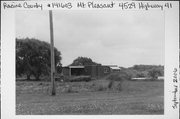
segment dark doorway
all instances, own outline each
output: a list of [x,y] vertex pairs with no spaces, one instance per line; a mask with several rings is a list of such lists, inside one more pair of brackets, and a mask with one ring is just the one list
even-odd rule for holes
[[85,75],[85,69],[83,68],[71,68],[71,75],[76,76]]

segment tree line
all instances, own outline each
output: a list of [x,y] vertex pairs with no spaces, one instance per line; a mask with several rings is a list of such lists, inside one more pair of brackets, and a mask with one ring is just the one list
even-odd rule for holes
[[130,76],[128,77],[135,78],[140,78],[144,77],[148,78],[146,77],[153,79],[151,80],[155,80],[160,76],[164,76],[164,66],[160,65],[134,65],[134,66],[126,68],[122,68],[124,72],[125,72]]
[[[50,44],[44,41],[41,41],[37,39],[33,38],[26,38],[20,39],[16,38],[16,76],[23,77],[21,76],[26,76],[27,80],[31,80],[32,75],[34,78],[35,76],[35,80],[40,80],[41,75],[42,76],[46,76],[50,75],[51,57],[50,52],[51,54],[50,48]],[[142,77],[151,77],[154,81],[159,76],[164,76],[164,66],[158,65],[134,65],[134,66],[126,68],[122,67],[120,67],[121,69],[120,74],[125,78],[131,79],[133,77],[137,77],[135,78]],[[101,64],[94,61],[90,58],[80,56],[82,57],[78,57],[75,59],[73,61],[69,66],[77,66],[82,65],[80,66],[89,65],[101,65]],[[56,73],[61,73],[62,69],[61,58],[62,60],[61,54],[62,53],[56,49],[58,48],[54,48],[55,59],[55,63]]]

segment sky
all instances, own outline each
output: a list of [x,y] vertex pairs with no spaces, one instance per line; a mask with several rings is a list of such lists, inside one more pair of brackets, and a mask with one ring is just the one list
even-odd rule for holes
[[[71,64],[73,60],[80,56],[91,58],[94,62],[100,63],[104,65],[116,65],[124,67],[130,67],[137,64],[154,65],[164,65],[164,17],[161,11],[153,11],[149,12],[143,11],[126,11],[126,12],[114,10],[105,10],[101,11],[93,10],[54,10],[53,13],[54,41],[55,47],[61,52],[62,60],[62,65],[65,66]],[[49,11],[33,11],[16,11],[15,23],[16,25],[16,37],[19,38],[36,38],[43,41],[50,42],[49,17]]]

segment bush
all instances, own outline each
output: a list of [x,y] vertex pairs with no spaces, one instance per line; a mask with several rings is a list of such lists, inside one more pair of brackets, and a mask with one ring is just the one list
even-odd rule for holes
[[70,82],[76,82],[87,81],[85,82],[91,81],[91,77],[89,76],[74,76],[76,77],[71,77],[70,80]]
[[111,80],[108,85],[108,88],[111,89],[113,87],[114,81],[115,80]]
[[121,82],[112,80],[107,81],[109,80],[97,80],[97,81],[92,83],[91,86],[91,88],[95,90],[96,91],[101,91],[110,90],[108,91],[113,90],[121,91],[122,89],[122,85],[121,87],[122,83],[122,80]]
[[78,91],[73,90],[72,86],[68,86],[66,92],[69,93],[78,93]]
[[67,89],[67,93],[69,93],[73,92],[73,91],[71,86],[70,85]]
[[115,73],[111,73],[110,75],[107,75],[109,76],[105,79],[109,80],[118,81],[129,80],[130,78],[130,77],[127,73],[123,72],[119,72]]
[[102,85],[98,85],[96,89],[96,91],[103,91],[107,89],[107,88]]
[[121,91],[122,91],[122,87],[121,82],[116,86],[116,90]]
[[148,72],[148,73],[151,78],[151,80],[157,80],[159,78],[157,77],[161,75],[161,74],[160,70],[154,68],[152,69]]

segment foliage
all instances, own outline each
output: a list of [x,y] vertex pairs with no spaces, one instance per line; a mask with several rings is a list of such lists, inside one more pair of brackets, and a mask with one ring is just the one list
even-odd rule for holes
[[133,69],[137,71],[142,71],[151,70],[153,68],[162,68],[164,66],[158,65],[135,65],[132,67],[130,68]]
[[127,73],[123,71],[119,71],[121,72],[110,73],[112,74],[108,75],[106,79],[109,80],[117,81],[130,80],[131,78],[131,76]]
[[116,86],[116,90],[121,91],[122,91],[122,82],[121,82]]
[[145,73],[141,72],[138,72],[136,76],[136,77],[140,78],[141,77],[146,77]]
[[111,89],[113,87],[114,81],[115,80],[111,80],[108,85],[108,88]]
[[150,76],[149,73],[151,70],[157,70],[159,72],[158,76],[164,76],[164,66],[158,65],[135,65],[132,67],[126,68],[122,68],[121,73],[122,71],[127,73],[130,77],[134,77],[138,78],[143,77],[149,77]]
[[93,61],[92,60],[91,58],[83,57],[79,57],[75,59],[72,64],[69,65],[74,66],[78,66],[81,65],[79,66],[90,65],[99,65],[99,64]]
[[[16,75],[22,75],[22,74],[27,76],[27,79],[29,79],[29,81],[32,74],[36,79],[37,80],[39,80],[39,78],[42,74],[45,75],[49,74],[50,70],[51,61],[50,60],[50,44],[46,42],[42,41],[33,38],[29,39],[31,38],[20,39],[16,38]],[[55,63],[56,69],[58,69],[59,70],[61,66],[61,53],[55,48],[54,47]]]
[[70,77],[72,78],[68,81],[72,82],[76,82],[87,81],[85,82],[91,81],[91,77],[89,76],[76,76],[74,77]]
[[98,91],[103,91],[107,90],[107,87],[102,86],[104,85],[99,85],[97,86],[96,86],[95,90]]
[[78,91],[73,90],[72,86],[67,86],[67,88],[66,92],[69,93],[78,93]]
[[157,79],[160,74],[161,76],[161,74],[160,70],[156,69],[152,69],[148,72],[150,73],[148,73],[152,80],[156,80]]

